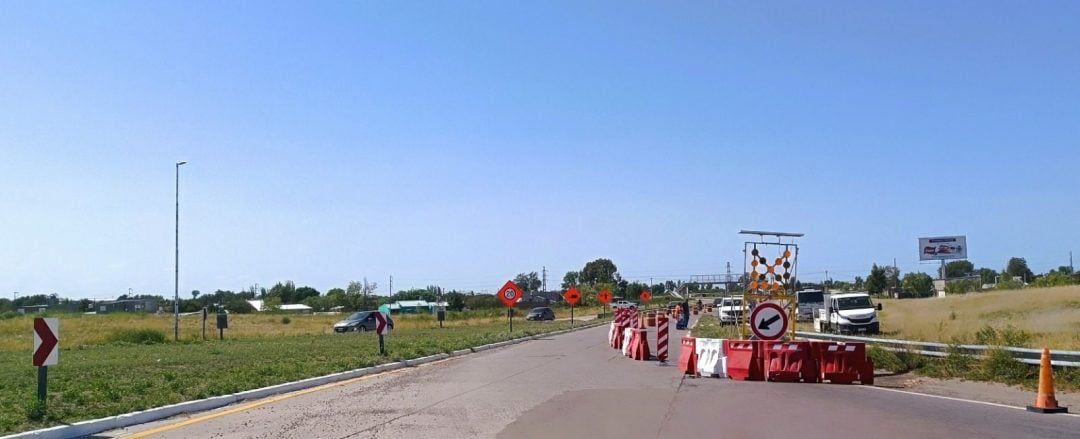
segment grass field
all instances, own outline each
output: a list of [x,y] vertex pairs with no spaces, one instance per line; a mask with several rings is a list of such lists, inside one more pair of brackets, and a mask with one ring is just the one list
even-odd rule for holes
[[[387,338],[387,357],[378,355],[377,335],[369,333],[333,334],[330,326],[341,315],[232,315],[225,341],[201,341],[201,316],[183,317],[182,342],[139,344],[109,341],[115,332],[136,329],[148,329],[165,333],[171,341],[173,317],[129,314],[60,316],[61,347],[60,364],[49,368],[48,410],[43,413],[36,404],[36,369],[31,364],[31,317],[20,317],[0,321],[0,435],[8,433],[102,417],[255,388],[400,360],[441,353],[509,339],[504,310],[486,315],[482,312],[445,322],[442,330],[431,316],[395,317],[396,329]],[[570,322],[526,322],[520,313],[515,317],[513,338],[569,328]],[[208,336],[215,335],[212,319]]]
[[[889,337],[914,340],[943,342],[978,343],[987,340],[1020,344],[1030,347],[1046,347],[1065,350],[1080,350],[1080,285],[1051,288],[1033,288],[1021,290],[987,292],[928,299],[880,300],[884,309],[881,315],[883,332]],[[989,334],[985,327],[994,328],[993,334]]]

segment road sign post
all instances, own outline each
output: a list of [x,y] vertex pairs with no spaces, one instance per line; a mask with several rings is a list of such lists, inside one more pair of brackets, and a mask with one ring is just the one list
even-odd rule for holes
[[571,316],[571,326],[574,327],[574,308],[576,304],[581,298],[581,294],[576,287],[572,287],[564,294],[564,298],[570,306]]
[[208,316],[208,310],[206,306],[204,306],[202,310],[202,338],[205,342],[206,338],[206,331]]
[[379,349],[380,355],[386,355],[384,339],[384,335],[388,334],[390,329],[385,315],[381,312],[375,312],[376,324],[376,331],[378,335],[379,343]]
[[604,317],[606,314],[607,307],[609,303],[612,299],[612,295],[609,291],[605,289],[600,292],[597,297],[597,300],[603,304],[603,308],[601,317]]
[[499,291],[498,297],[507,307],[507,311],[510,333],[512,333],[512,328],[513,306],[523,297],[520,288],[512,281],[507,281]]
[[771,302],[766,302],[756,306],[750,315],[751,329],[755,336],[762,340],[766,340],[771,341],[780,339],[789,327],[788,315],[782,306]]
[[32,364],[38,367],[38,384],[37,395],[40,402],[45,403],[47,394],[47,380],[48,366],[58,364],[58,353],[59,331],[58,318],[35,318],[33,323],[34,329],[33,349]]

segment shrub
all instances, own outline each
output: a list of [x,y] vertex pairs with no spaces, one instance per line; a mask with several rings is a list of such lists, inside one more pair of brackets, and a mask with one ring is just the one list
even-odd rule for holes
[[165,343],[166,337],[164,333],[158,330],[150,329],[125,329],[116,331],[109,335],[108,340],[111,342],[138,344],[156,344]]
[[1019,384],[1032,379],[1035,376],[1036,368],[1017,361],[1010,352],[1000,349],[989,349],[980,364],[976,374],[976,378],[985,380],[1003,382],[1010,384]]
[[281,323],[286,325],[291,323],[291,319],[287,316],[286,316],[281,319]]
[[1009,325],[1004,328],[999,330],[988,325],[976,332],[975,339],[977,344],[993,346],[1027,347],[1033,338],[1033,334],[1018,328]]

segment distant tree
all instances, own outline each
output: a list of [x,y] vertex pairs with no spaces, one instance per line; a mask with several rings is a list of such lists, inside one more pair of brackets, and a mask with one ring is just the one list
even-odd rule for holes
[[904,294],[913,297],[928,297],[932,295],[933,291],[933,279],[927,274],[919,272],[909,272],[903,277],[902,284],[902,290]]
[[194,290],[191,292],[192,298],[192,300],[197,300],[198,296],[202,293],[198,290]]
[[542,288],[542,281],[536,271],[526,273],[520,273],[512,280],[521,288],[523,293],[527,295],[537,292]]
[[956,280],[948,282],[945,287],[946,294],[963,294],[974,291],[978,291],[982,285],[977,284],[975,280],[971,279],[964,279],[962,280]]
[[866,288],[869,293],[873,295],[880,295],[886,292],[888,288],[888,281],[885,268],[879,266],[873,263],[870,273],[867,278],[866,283]]
[[865,288],[865,282],[863,278],[859,276],[856,276],[854,280],[853,289],[857,291],[862,290]]
[[564,275],[561,287],[563,291],[565,291],[572,287],[575,287],[579,285],[580,272],[576,271],[569,271]]
[[365,310],[375,308],[376,302],[373,297],[377,288],[377,283],[373,282],[368,282],[365,276],[362,281],[350,281],[347,286],[346,291],[346,303],[343,305],[350,310]]
[[967,276],[975,271],[974,266],[970,261],[964,260],[955,260],[957,261],[952,261],[945,264],[945,279],[951,278]]
[[1006,269],[1006,272],[1011,276],[1018,279],[1020,281],[1025,282],[1033,279],[1034,275],[1032,271],[1029,268],[1025,259],[1018,257],[1014,257],[1009,259]]
[[475,294],[463,297],[464,306],[474,310],[479,309],[489,309],[505,307],[499,298],[492,294]]
[[581,271],[579,280],[582,284],[593,285],[600,283],[610,283],[615,284],[619,280],[617,267],[610,259],[600,258],[587,263]]
[[296,289],[294,284],[291,280],[284,283],[278,282],[268,291],[266,299],[275,298],[281,303],[294,303],[292,302]]
[[308,286],[297,288],[294,292],[292,299],[293,303],[305,303],[305,300],[312,297],[317,298],[320,296],[320,292],[313,288]]
[[1007,272],[1002,272],[999,277],[996,286],[997,289],[1002,290],[1010,290],[1019,289],[1023,287],[1023,283],[1019,279],[1015,278]]
[[251,304],[239,296],[234,296],[226,301],[224,304],[225,309],[232,313],[244,314],[251,313],[256,311]]
[[[1034,285],[1038,287],[1050,287],[1072,285],[1076,283],[1072,276],[1066,271],[1055,271],[1053,270],[1045,276],[1041,276],[1035,280]],[[1069,267],[1063,267],[1067,269]]]
[[994,284],[998,275],[998,272],[992,269],[986,268],[979,268],[977,271],[980,277],[981,284]]
[[465,306],[465,295],[459,292],[455,291],[450,292],[445,294],[444,299],[447,303],[447,309],[454,311],[462,311]]
[[886,266],[882,268],[884,268],[886,277],[886,288],[888,292],[897,292],[901,291],[901,287],[900,274],[899,269],[892,266]]

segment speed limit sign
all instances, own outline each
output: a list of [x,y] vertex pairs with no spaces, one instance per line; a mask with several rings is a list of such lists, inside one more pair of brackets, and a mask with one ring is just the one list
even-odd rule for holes
[[522,295],[520,288],[512,281],[508,281],[500,290],[499,297],[506,307],[512,307],[521,299]]

